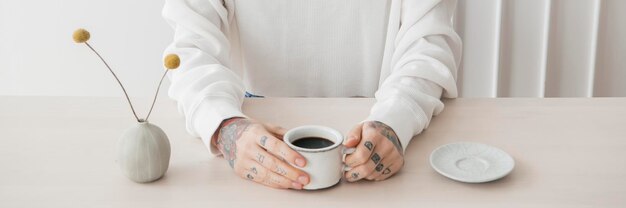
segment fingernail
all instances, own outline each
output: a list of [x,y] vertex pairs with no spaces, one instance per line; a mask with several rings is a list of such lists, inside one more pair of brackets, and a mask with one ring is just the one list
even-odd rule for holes
[[296,165],[298,165],[300,167],[304,167],[305,165],[305,163],[304,159],[298,158],[295,160]]
[[308,181],[308,177],[304,176],[300,176],[299,178],[298,176],[298,181],[300,181],[300,183],[304,184],[308,184],[309,180]]
[[302,189],[303,185],[299,183],[293,182],[292,183],[292,187],[293,185],[294,189]]

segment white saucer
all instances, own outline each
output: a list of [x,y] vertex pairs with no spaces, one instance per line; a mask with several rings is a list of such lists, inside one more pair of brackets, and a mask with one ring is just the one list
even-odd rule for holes
[[487,182],[499,179],[507,175],[513,170],[515,163],[512,157],[502,150],[494,147],[483,144],[466,142],[461,142],[457,143],[447,144],[436,149],[431,153],[430,160],[431,166],[439,173],[454,180],[470,183],[480,183]]

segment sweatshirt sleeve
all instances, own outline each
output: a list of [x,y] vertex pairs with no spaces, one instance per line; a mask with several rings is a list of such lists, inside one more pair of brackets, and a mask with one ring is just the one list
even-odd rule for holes
[[169,77],[171,84],[168,94],[173,99],[177,101],[179,111],[185,115],[187,131],[191,134],[201,138],[205,145],[214,156],[220,153],[211,143],[211,137],[224,119],[235,117],[245,117],[240,109],[243,102],[245,89],[241,78],[229,68],[230,63],[230,47],[228,39],[229,25],[228,11],[221,0],[166,0],[162,15],[175,32],[173,42],[165,49],[165,54],[176,53],[182,58],[180,67],[172,72]]
[[412,138],[428,127],[431,117],[440,113],[444,106],[440,99],[442,97],[453,98],[457,97],[456,72],[460,61],[461,51],[461,40],[452,27],[452,15],[457,1],[451,0],[402,0],[401,7],[399,30],[393,40],[394,51],[390,62],[390,72],[381,84],[375,95],[376,102],[372,108],[369,117],[365,120],[379,121],[391,127],[396,133],[405,151]]

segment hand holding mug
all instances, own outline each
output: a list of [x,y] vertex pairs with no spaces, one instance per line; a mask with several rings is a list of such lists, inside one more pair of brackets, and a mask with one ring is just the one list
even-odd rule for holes
[[404,160],[402,147],[398,138],[394,131],[384,123],[376,121],[367,121],[359,124],[350,131],[345,143],[346,147],[356,147],[356,151],[352,154],[346,156],[345,162],[352,169],[344,174],[345,178],[351,182],[357,181],[362,179],[380,181],[388,178],[398,172],[404,166]]
[[307,164],[305,158],[289,147],[281,140],[286,130],[280,127],[267,124],[263,124],[246,118],[232,118],[223,122],[216,137],[213,141],[230,165],[239,176],[245,179],[254,181],[267,186],[276,188],[295,189],[300,189],[309,183],[309,177],[307,173],[295,167],[303,167]]

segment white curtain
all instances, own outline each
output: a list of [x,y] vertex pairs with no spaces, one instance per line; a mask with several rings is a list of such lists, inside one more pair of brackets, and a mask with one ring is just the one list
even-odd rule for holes
[[458,79],[461,97],[587,97],[626,96],[626,0],[459,0],[455,26],[464,41],[464,55]]

